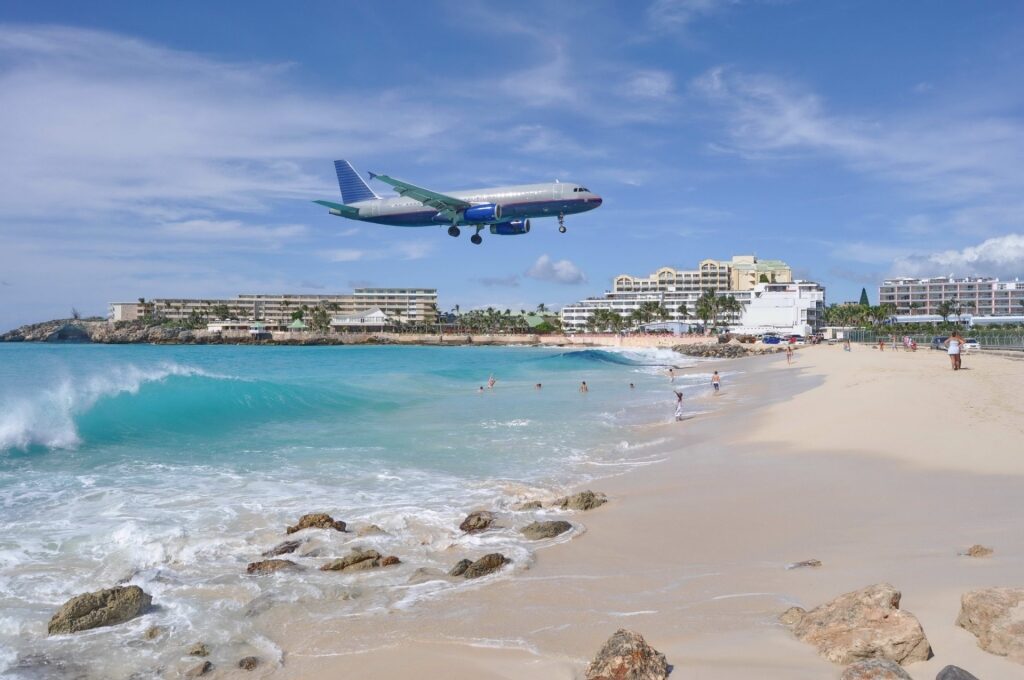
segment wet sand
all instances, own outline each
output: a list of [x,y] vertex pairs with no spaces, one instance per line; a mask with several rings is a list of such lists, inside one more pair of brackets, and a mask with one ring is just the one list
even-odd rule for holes
[[[689,420],[650,428],[650,438],[671,437],[660,451],[666,460],[593,485],[613,498],[609,505],[571,518],[587,527],[583,536],[538,552],[531,565],[517,565],[517,574],[401,610],[320,624],[284,607],[264,615],[266,631],[285,651],[284,666],[258,675],[290,677],[578,678],[603,641],[620,626],[639,631],[674,664],[673,678],[838,678],[842,668],[823,660],[775,621],[790,604],[812,607],[848,591],[879,582],[890,582],[903,592],[902,607],[919,617],[936,657],[907,667],[913,678],[932,678],[945,664],[958,664],[981,678],[1024,678],[1024,667],[979,649],[973,636],[954,625],[963,591],[990,585],[1024,585],[1024,503],[1019,502],[1024,470],[1024,403],[1013,395],[1024,383],[1024,361],[971,354],[955,374],[942,353],[925,350],[908,353],[821,346],[801,350],[790,367],[782,355],[719,363],[717,368],[744,371],[739,381],[726,381],[721,396],[697,399],[716,408]],[[956,554],[976,542],[995,548],[992,558],[969,558]],[[823,567],[787,570],[786,564],[809,558],[821,559]]]

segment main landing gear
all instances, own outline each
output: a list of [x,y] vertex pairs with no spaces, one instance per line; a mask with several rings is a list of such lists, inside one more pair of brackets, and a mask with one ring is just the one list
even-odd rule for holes
[[567,229],[564,223],[564,213],[558,213],[558,222],[559,226],[558,229],[560,233],[566,233]]
[[470,241],[475,245],[480,245],[482,242],[482,238],[480,235],[480,231],[484,228],[481,226],[476,226],[476,233],[470,237]]
[[461,232],[458,226],[453,225],[448,228],[448,235],[452,237],[459,237]]

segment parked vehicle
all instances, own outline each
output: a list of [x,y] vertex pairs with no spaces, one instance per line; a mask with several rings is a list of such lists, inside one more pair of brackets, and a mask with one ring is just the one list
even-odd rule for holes
[[948,337],[949,336],[937,336],[933,338],[931,344],[931,348],[937,350],[944,350],[945,348],[944,344]]
[[797,334],[788,335],[786,339],[789,344],[798,345],[805,345],[806,343],[804,336]]
[[974,338],[966,338],[964,344],[964,348],[970,350],[980,350],[980,343]]
[[762,337],[762,343],[768,345],[776,345],[782,343],[782,338],[776,335],[766,334]]

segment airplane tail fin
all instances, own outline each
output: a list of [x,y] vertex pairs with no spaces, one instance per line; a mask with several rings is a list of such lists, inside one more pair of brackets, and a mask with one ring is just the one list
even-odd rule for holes
[[379,198],[359,175],[350,163],[345,160],[335,160],[335,167],[343,202],[347,204]]

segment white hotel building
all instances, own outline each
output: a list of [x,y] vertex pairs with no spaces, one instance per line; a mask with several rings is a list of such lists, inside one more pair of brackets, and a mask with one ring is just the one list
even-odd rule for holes
[[[778,260],[760,261],[750,256],[741,256],[729,261],[703,260],[697,270],[681,271],[666,267],[643,279],[622,274],[613,280],[613,289],[602,296],[589,298],[563,308],[560,315],[566,332],[585,330],[593,311],[600,308],[611,309],[626,319],[645,302],[657,302],[669,312],[668,322],[691,324],[696,320],[695,303],[705,289],[711,289],[721,295],[733,295],[743,306],[743,312],[738,322],[730,324],[736,331],[748,333],[768,332],[809,334],[822,326],[825,290],[817,282],[793,281],[789,266]],[[686,310],[685,316],[678,311],[683,304]]]
[[884,280],[879,289],[879,303],[893,305],[897,315],[938,315],[938,305],[947,301],[957,301],[965,315],[982,316],[1019,316],[1024,314],[1024,282],[1018,280],[1008,281],[986,277],[971,277],[955,278],[951,276],[934,278],[896,278]]

